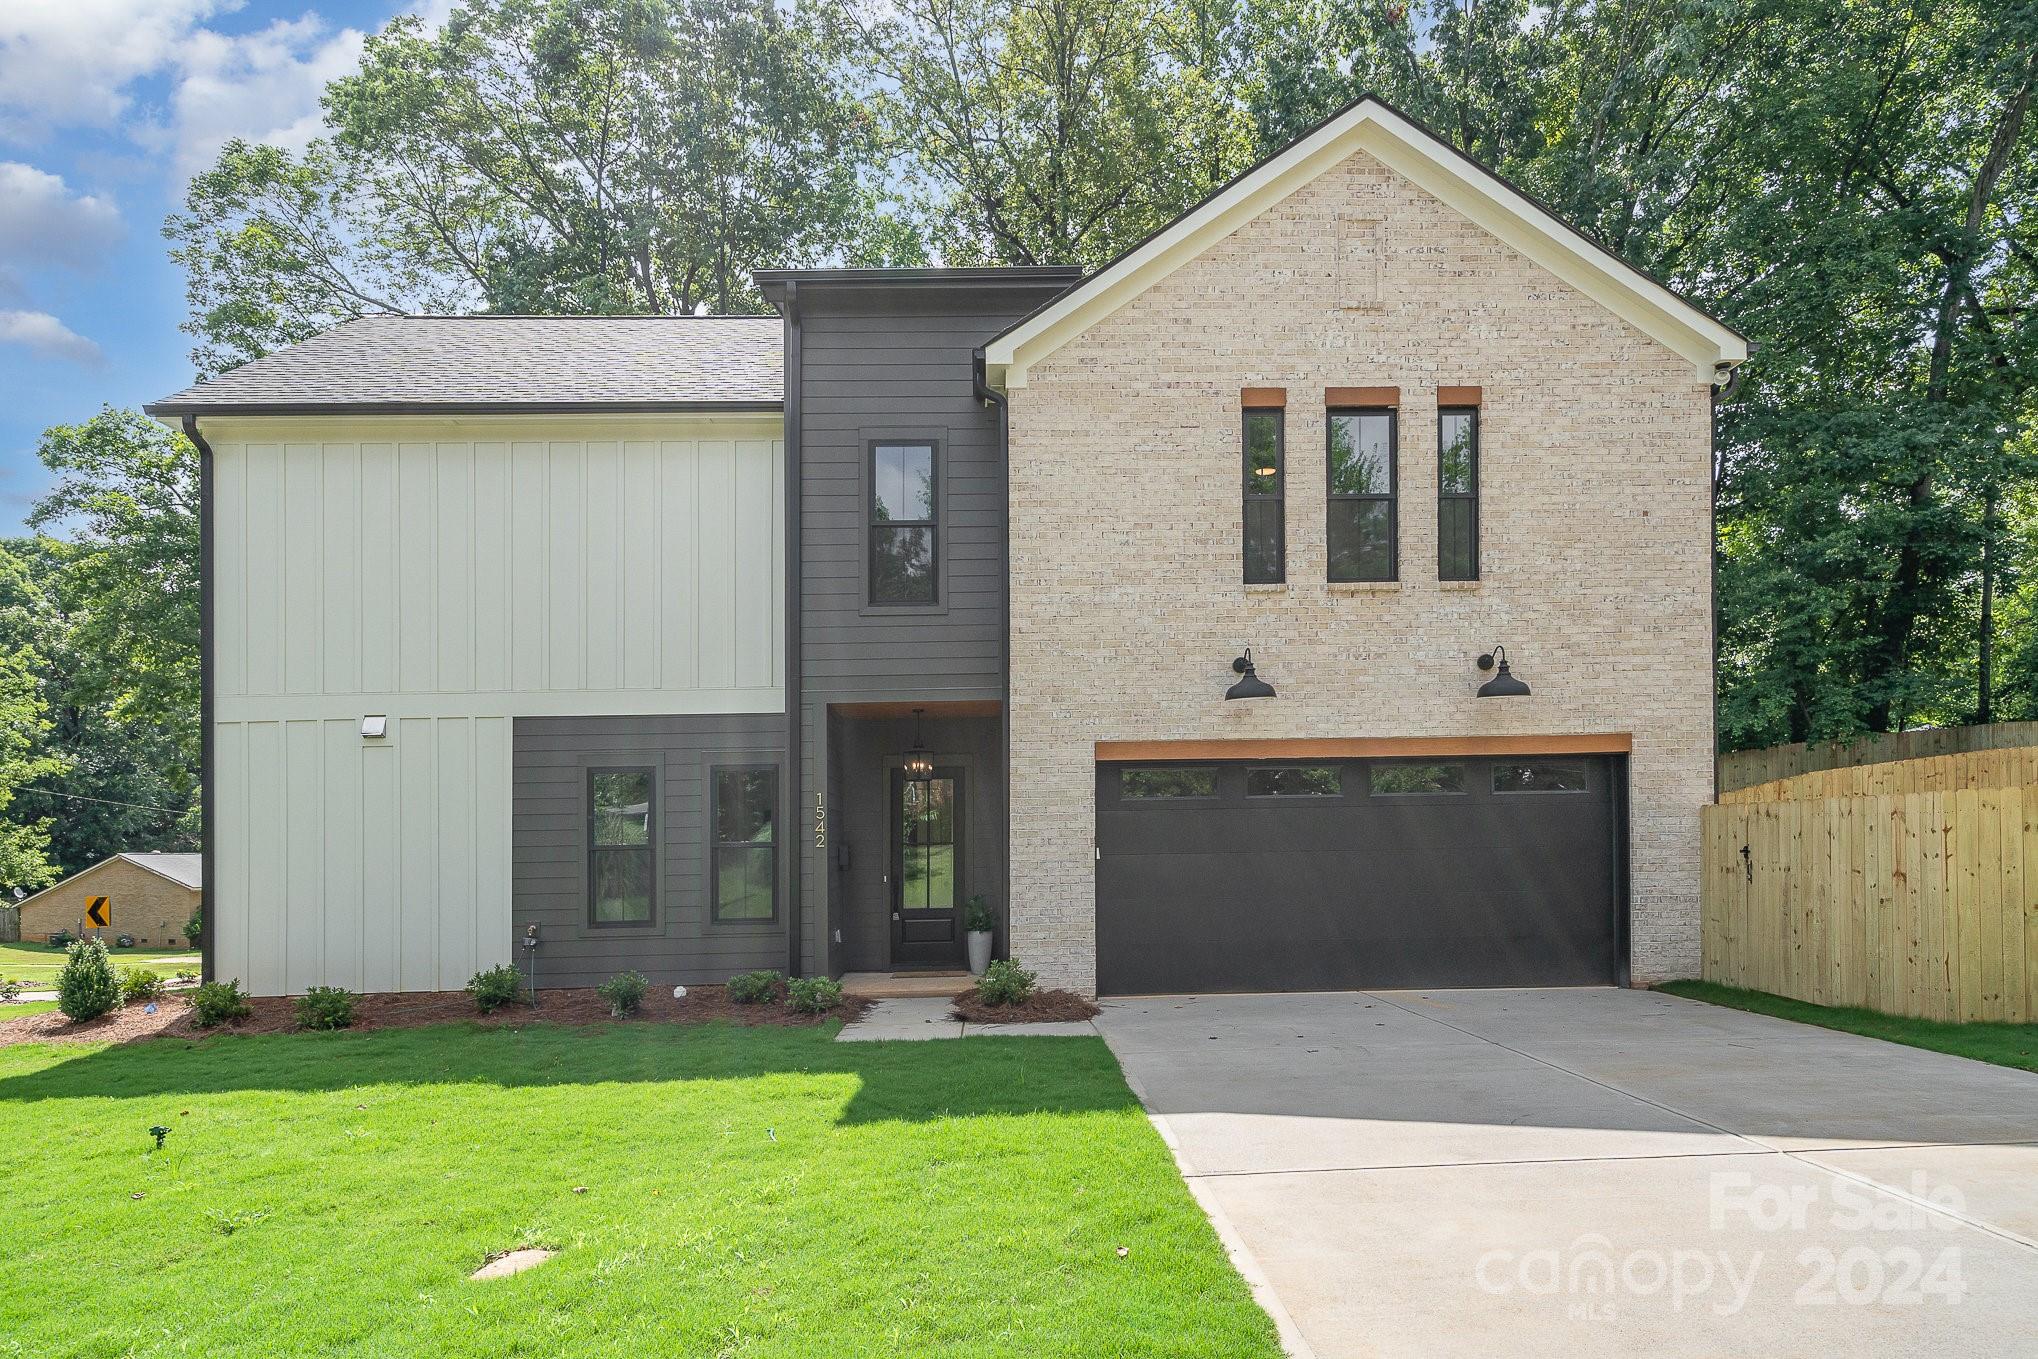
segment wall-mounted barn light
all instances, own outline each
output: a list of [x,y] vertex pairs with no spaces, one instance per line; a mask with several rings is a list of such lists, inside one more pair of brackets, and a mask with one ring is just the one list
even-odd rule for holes
[[1477,660],[1478,668],[1482,671],[1493,670],[1497,664],[1497,673],[1478,688],[1477,697],[1483,698],[1528,696],[1531,692],[1530,687],[1511,673],[1504,646],[1496,646],[1491,652],[1480,655]]
[[1241,678],[1229,687],[1224,696],[1226,700],[1257,699],[1277,697],[1275,689],[1257,676],[1249,645],[1242,655],[1234,660],[1232,668]]

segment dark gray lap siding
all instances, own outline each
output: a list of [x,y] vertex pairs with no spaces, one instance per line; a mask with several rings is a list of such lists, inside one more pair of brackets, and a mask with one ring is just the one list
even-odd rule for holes
[[[723,982],[735,971],[785,967],[785,880],[791,869],[793,815],[784,765],[784,718],[770,714],[517,719],[514,732],[512,930],[516,939],[534,922],[541,926],[540,987],[590,986],[632,968],[659,984]],[[780,913],[777,922],[709,922],[707,860],[709,769],[718,764],[772,764],[780,767],[778,824]],[[635,766],[657,769],[656,917],[652,925],[592,927],[588,922],[587,770]]]

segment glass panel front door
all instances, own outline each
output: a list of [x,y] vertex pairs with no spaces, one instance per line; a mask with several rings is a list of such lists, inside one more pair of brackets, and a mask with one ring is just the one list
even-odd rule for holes
[[932,779],[912,780],[899,771],[893,772],[892,957],[894,964],[953,964],[961,958],[958,912],[961,901],[961,780],[956,770],[936,770]]

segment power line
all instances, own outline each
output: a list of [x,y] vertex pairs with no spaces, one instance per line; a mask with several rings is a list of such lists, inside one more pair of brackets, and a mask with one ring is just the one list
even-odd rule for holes
[[48,789],[29,786],[16,787],[15,792],[39,793],[46,796],[128,808],[157,811],[178,815],[184,815],[184,809],[128,802],[67,793]]

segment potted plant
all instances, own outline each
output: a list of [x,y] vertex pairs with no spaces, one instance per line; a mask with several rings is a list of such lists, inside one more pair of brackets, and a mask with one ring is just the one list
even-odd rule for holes
[[976,894],[967,899],[964,908],[965,927],[967,932],[968,965],[972,974],[982,975],[990,962],[994,938],[995,918],[983,894]]

